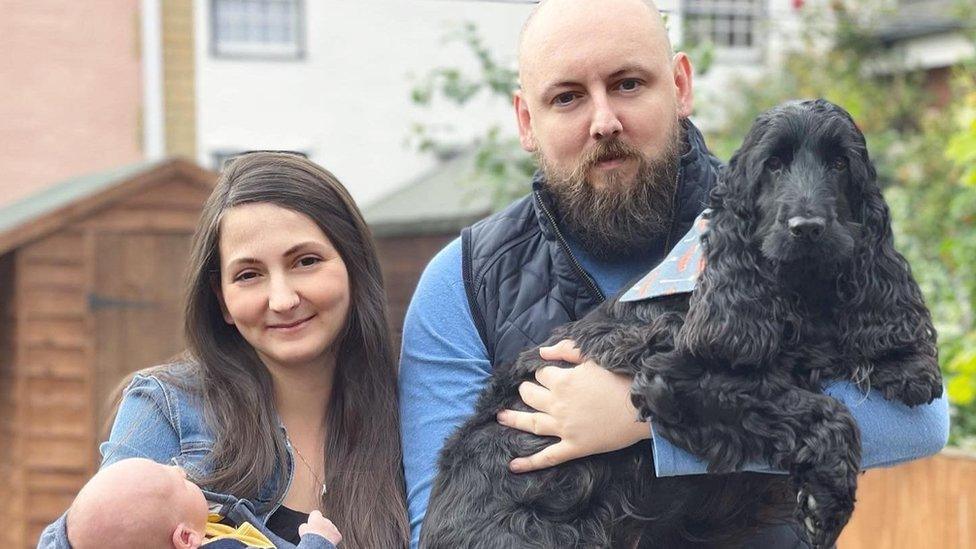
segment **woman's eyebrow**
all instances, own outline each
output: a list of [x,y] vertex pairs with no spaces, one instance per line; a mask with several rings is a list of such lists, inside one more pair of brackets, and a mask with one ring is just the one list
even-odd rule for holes
[[284,252],[283,256],[288,256],[300,251],[305,248],[316,247],[318,243],[311,241],[307,241],[294,245]]

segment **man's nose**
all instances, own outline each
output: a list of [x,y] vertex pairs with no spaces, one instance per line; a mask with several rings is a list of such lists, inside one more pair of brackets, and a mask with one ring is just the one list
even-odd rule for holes
[[596,140],[604,140],[619,135],[622,130],[622,124],[607,96],[602,94],[593,96],[594,112],[590,130],[591,136]]
[[284,276],[272,276],[269,291],[269,309],[278,312],[284,312],[294,308],[299,304],[300,300],[298,293],[287,278]]

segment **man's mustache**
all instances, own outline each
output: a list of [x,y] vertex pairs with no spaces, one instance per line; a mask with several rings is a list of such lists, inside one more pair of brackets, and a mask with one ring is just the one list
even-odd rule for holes
[[601,162],[621,158],[629,158],[642,159],[643,155],[641,151],[635,147],[626,143],[618,138],[614,138],[609,140],[597,142],[595,146],[585,153],[579,162],[576,169],[574,175],[579,176],[574,179],[582,178],[593,167]]

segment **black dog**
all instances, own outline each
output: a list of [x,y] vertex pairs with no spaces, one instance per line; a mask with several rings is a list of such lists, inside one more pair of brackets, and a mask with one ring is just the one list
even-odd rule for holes
[[[759,117],[710,196],[709,228],[700,240],[706,265],[690,298],[680,294],[635,301],[610,300],[580,320],[557,329],[548,343],[574,338],[585,355],[609,370],[634,375],[631,397],[644,418],[651,418],[656,434],[709,461],[710,475],[655,479],[648,444],[577,460],[539,472],[517,475],[507,472],[510,459],[539,451],[554,440],[499,426],[494,415],[503,408],[526,409],[516,388],[546,364],[535,349],[524,352],[513,366],[497,370],[478,402],[475,413],[444,446],[421,537],[421,547],[730,547],[763,525],[795,514],[817,548],[831,545],[851,515],[860,460],[859,430],[846,407],[819,391],[825,379],[847,379],[914,406],[941,396],[942,386],[930,316],[904,258],[894,250],[888,209],[882,198],[861,132],[847,113],[829,102],[819,100],[784,104]],[[748,461],[766,461],[789,476],[733,473]]]

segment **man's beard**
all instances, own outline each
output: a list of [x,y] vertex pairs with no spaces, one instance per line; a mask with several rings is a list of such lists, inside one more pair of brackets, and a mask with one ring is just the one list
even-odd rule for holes
[[[575,236],[587,252],[601,260],[620,259],[644,252],[668,230],[672,221],[681,138],[681,124],[675,120],[665,147],[655,158],[648,158],[637,149],[616,138],[600,142],[580,160],[571,172],[557,170],[539,153],[537,158],[546,180],[546,187],[552,195],[563,226]],[[609,172],[603,188],[597,190],[585,177],[597,163],[614,158],[632,158],[638,161],[638,170],[632,181],[627,181],[617,173]]]

